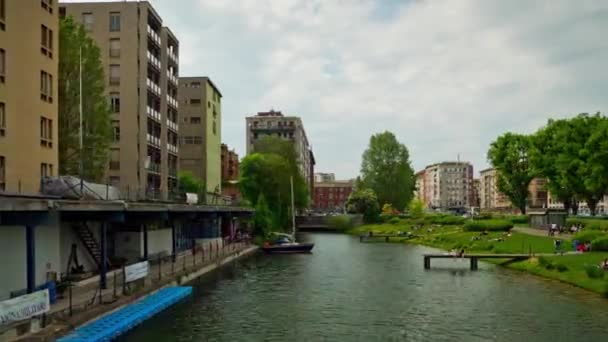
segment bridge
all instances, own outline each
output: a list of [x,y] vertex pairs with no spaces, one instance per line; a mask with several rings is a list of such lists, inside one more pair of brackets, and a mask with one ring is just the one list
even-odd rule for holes
[[462,256],[451,254],[424,254],[424,269],[431,269],[431,259],[453,259],[457,258],[470,259],[470,270],[478,270],[478,259],[503,259],[520,260],[524,260],[529,258],[533,256],[532,254],[463,254]]

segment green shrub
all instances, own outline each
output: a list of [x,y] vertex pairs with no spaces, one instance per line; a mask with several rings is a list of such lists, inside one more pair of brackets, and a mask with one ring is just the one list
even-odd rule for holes
[[596,239],[591,242],[591,247],[592,251],[608,251],[608,236],[606,237],[600,237]]
[[478,220],[486,220],[493,219],[494,217],[492,213],[480,213],[479,215],[475,216],[475,219]]
[[568,267],[565,265],[560,263],[556,263],[558,264],[555,264],[556,269],[560,272],[564,272],[568,270]]
[[589,278],[594,279],[602,279],[604,276],[605,271],[601,269],[596,265],[585,265],[585,270]]
[[399,217],[393,217],[388,220],[388,223],[396,225],[397,224],[401,223],[401,219],[400,221]]
[[551,270],[555,269],[555,265],[552,263],[548,263],[550,264],[545,265],[545,267],[547,270]]
[[443,225],[461,225],[465,223],[466,222],[466,218],[459,216],[450,215],[446,215],[444,216],[432,216],[430,220],[431,225],[432,224]]
[[329,216],[326,220],[327,223],[329,227],[335,230],[342,231],[344,231],[352,228],[353,226],[352,218],[347,215],[341,215],[339,216]]
[[511,221],[503,220],[492,219],[490,220],[479,220],[467,221],[464,226],[465,231],[486,231],[484,230],[493,231],[508,231],[513,227],[513,223]]
[[608,236],[608,234],[604,233],[600,231],[583,231],[576,234],[575,233],[574,239],[579,241],[583,243],[587,242],[591,242],[599,238]]
[[608,220],[595,218],[587,218],[573,217],[571,218],[567,218],[566,223],[568,227],[575,225],[590,230],[599,230],[608,231]]
[[539,265],[546,268],[546,266],[552,263],[552,261],[548,258],[544,256],[540,256],[538,259]]
[[527,215],[511,215],[513,216],[508,216],[504,218],[509,220],[514,224],[527,224],[529,221],[529,219]]

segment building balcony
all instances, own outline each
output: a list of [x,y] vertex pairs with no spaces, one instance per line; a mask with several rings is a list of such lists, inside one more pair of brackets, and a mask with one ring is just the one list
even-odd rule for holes
[[176,86],[178,86],[179,82],[177,76],[176,76],[169,70],[166,71],[168,80],[174,84]]
[[159,96],[161,95],[161,90],[160,86],[155,83],[154,81],[149,78],[148,77],[146,82],[148,89],[152,90],[151,91]]
[[148,25],[147,28],[147,33],[149,38],[160,47],[161,45],[161,39],[160,37],[151,26]]
[[170,95],[167,94],[167,104],[172,106],[173,108],[177,109],[178,107],[178,101]]
[[177,168],[169,167],[168,172],[169,177],[176,178],[177,178],[178,173]]
[[155,173],[160,174],[160,170],[161,168],[160,164],[156,163],[149,163],[146,168],[147,171]]
[[170,49],[167,49],[167,54],[169,58],[170,59],[176,64],[178,64],[178,58],[176,54]]
[[170,144],[167,144],[167,151],[175,154],[178,154],[179,152],[178,146]]
[[154,67],[159,70],[161,69],[161,64],[160,60],[149,51],[147,51],[147,58],[149,63]]
[[147,142],[152,145],[160,148],[161,144],[161,139],[148,133],[147,134]]
[[161,121],[161,113],[152,108],[148,106],[147,107],[147,116],[159,122]]
[[167,126],[168,128],[174,130],[172,131],[178,132],[178,124],[174,122],[169,119],[167,119]]

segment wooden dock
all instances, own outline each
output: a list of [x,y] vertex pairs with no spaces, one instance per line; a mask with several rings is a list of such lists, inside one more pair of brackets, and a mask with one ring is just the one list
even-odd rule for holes
[[501,259],[524,260],[529,258],[533,256],[530,254],[466,254],[466,253],[462,256],[451,254],[424,254],[424,269],[431,269],[431,259],[435,258],[438,259],[455,259],[459,258],[466,259],[470,259],[470,270],[478,270],[478,259]]

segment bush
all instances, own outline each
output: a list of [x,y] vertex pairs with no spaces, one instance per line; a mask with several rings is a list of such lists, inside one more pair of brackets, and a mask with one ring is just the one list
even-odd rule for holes
[[487,220],[492,219],[494,218],[492,213],[480,213],[479,215],[475,216],[475,219],[478,220]]
[[566,265],[559,263],[558,262],[555,266],[557,270],[557,271],[562,272],[564,272],[568,270],[568,267]]
[[512,216],[508,216],[505,218],[509,220],[514,224],[527,224],[529,221],[529,219],[527,215],[513,215]]
[[349,213],[354,213],[363,214],[363,218],[365,223],[372,223],[378,221],[380,213],[381,212],[377,197],[374,191],[370,189],[364,189],[351,193],[348,198],[346,206]]
[[596,239],[591,242],[591,247],[592,251],[608,251],[608,236],[604,237],[601,237]]
[[583,231],[576,234],[575,233],[574,239],[579,241],[583,243],[587,242],[591,242],[599,238],[608,236],[607,234],[599,231]]
[[388,223],[395,225],[401,223],[401,219],[400,221],[399,217],[393,217],[388,220]]
[[547,265],[552,264],[552,261],[548,258],[544,256],[540,256],[538,259],[539,265],[546,268]]
[[509,231],[513,226],[512,221],[491,219],[492,220],[481,220],[467,221],[464,226],[464,231],[482,231],[486,230],[491,231]]
[[444,225],[461,225],[465,223],[466,222],[466,218],[459,216],[450,215],[446,215],[444,216],[431,216],[429,220],[431,224]]
[[601,279],[604,277],[604,273],[605,271],[601,269],[596,265],[587,265],[586,267],[585,265],[585,270],[589,278],[594,279]]
[[424,202],[418,199],[414,199],[409,203],[408,208],[409,212],[412,218],[421,218],[425,216],[425,211],[424,213],[425,207]]
[[608,231],[608,220],[593,218],[594,219],[586,218],[572,217],[574,218],[567,218],[566,223],[567,227],[574,225],[585,228],[589,230],[599,230]]
[[331,216],[327,218],[327,223],[329,227],[335,230],[341,231],[345,231],[352,228],[353,226],[352,218],[346,215],[341,215],[339,216]]

